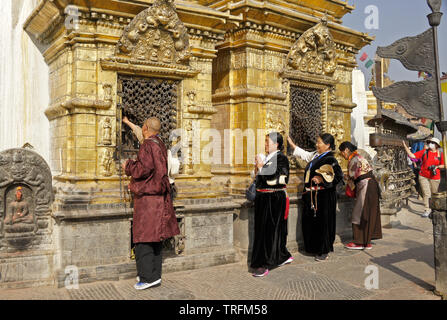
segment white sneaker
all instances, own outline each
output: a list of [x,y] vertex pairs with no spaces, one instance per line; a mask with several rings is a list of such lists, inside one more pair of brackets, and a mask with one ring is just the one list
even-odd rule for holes
[[290,264],[294,259],[295,258],[291,257],[289,258],[285,261],[279,265],[277,266],[279,267],[283,266],[287,264]]
[[137,290],[143,290],[157,285],[161,283],[161,279],[159,279],[151,283],[147,283],[139,282],[133,286]]
[[138,282],[140,282],[140,277],[138,275],[136,278],[137,283]]
[[420,216],[426,218],[426,217],[430,217],[429,216],[431,212],[432,211],[426,211]]

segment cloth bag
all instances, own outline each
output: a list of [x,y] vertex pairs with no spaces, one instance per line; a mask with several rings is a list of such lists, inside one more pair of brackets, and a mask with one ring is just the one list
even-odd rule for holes
[[347,196],[351,198],[355,198],[356,196],[356,191],[352,189],[351,188],[349,185],[349,183],[346,187],[346,193],[345,191],[346,196]]
[[251,185],[247,188],[246,193],[246,199],[250,201],[255,201],[256,193],[256,184],[254,180]]

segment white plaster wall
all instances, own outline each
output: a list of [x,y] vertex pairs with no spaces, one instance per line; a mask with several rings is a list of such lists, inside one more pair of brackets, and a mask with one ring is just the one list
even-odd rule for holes
[[23,29],[23,24],[40,0],[1,0],[0,13],[0,134],[0,151],[11,148],[22,147],[26,142],[30,143],[39,154],[49,163],[49,123],[43,111],[48,107],[49,99],[48,68],[42,56]]
[[365,85],[365,77],[362,71],[356,68],[352,72],[352,96],[353,102],[357,104],[357,107],[353,109],[351,116],[351,140],[358,148],[365,149],[366,144],[369,142],[369,134],[365,127],[364,118],[367,114],[368,109],[366,92]]
[[[447,120],[447,93],[444,92],[442,93],[443,103],[444,119],[440,119],[443,120]],[[440,138],[438,139],[442,140],[442,135],[437,129],[435,125],[435,137]]]

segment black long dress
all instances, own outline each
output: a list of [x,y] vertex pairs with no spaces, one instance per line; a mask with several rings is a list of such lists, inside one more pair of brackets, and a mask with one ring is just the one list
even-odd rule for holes
[[[309,171],[309,179],[305,183],[305,187],[302,198],[303,205],[302,228],[305,248],[306,252],[318,255],[326,254],[333,251],[333,244],[335,240],[336,226],[336,207],[337,203],[336,186],[343,178],[343,173],[333,153],[330,152],[309,162],[306,168],[304,178]],[[323,182],[317,186],[324,188],[316,192],[312,192],[313,203],[317,209],[316,213],[311,207],[311,194],[308,190],[310,187],[312,179],[317,175],[323,178]],[[324,176],[315,172],[324,165],[331,165],[334,171],[334,177],[332,182],[324,181]]]
[[[253,269],[262,267],[269,268],[277,266],[292,257],[286,247],[287,239],[287,221],[285,216],[287,201],[287,196],[285,189],[289,176],[289,162],[287,157],[283,153],[278,152],[266,163],[256,178],[256,182],[257,192],[255,200],[254,239],[250,265]],[[270,191],[264,192],[258,190]]]

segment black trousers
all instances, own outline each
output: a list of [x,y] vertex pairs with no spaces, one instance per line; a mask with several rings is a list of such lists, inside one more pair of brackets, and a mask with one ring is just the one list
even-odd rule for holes
[[137,243],[135,247],[135,255],[136,261],[137,273],[140,278],[140,282],[151,283],[161,279],[162,267],[162,242],[154,242],[150,243]]

